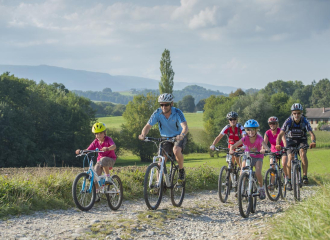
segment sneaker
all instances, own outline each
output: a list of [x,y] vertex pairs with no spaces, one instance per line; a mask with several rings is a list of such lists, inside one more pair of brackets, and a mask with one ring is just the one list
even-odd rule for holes
[[179,172],[179,177],[178,182],[180,182],[181,183],[185,181],[185,173],[184,169],[180,169]]
[[105,182],[106,185],[111,185],[112,184],[110,180],[110,177],[106,177]]
[[292,189],[291,181],[287,181],[286,186],[286,190],[291,191]]
[[303,183],[307,185],[308,183],[308,178],[309,177],[305,176],[303,178]]
[[260,200],[262,200],[266,198],[265,192],[264,188],[260,188],[259,191],[259,196]]

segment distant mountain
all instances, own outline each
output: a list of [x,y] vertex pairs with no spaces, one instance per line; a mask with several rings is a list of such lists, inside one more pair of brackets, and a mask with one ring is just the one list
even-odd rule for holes
[[[126,91],[132,89],[158,89],[159,80],[157,80],[146,78],[130,76],[125,76],[119,75],[115,76],[105,73],[94,72],[81,70],[76,70],[64,68],[45,65],[34,66],[16,65],[0,65],[0,73],[9,72],[20,78],[27,78],[38,82],[41,80],[49,84],[55,82],[64,84],[66,88],[70,90],[95,91],[100,91],[106,88],[111,88],[113,92]],[[198,83],[174,82],[174,90],[181,90],[187,86],[193,85],[197,85],[214,91],[218,90],[224,93],[229,93],[233,91],[236,91],[237,87],[210,85],[212,84]]]

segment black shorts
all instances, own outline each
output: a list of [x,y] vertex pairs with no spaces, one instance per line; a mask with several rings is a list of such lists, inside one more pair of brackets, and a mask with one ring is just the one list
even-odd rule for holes
[[171,142],[166,142],[162,143],[162,149],[166,151],[169,154],[173,153],[173,147],[176,146],[180,147],[182,150],[183,151],[185,146],[187,142],[187,137],[186,135],[183,139],[178,142],[177,141],[173,143]]
[[[287,148],[294,147],[299,147],[303,146],[308,145],[307,140],[308,139],[286,139],[287,144],[286,146]],[[288,155],[289,155],[293,152],[290,149],[286,151]],[[307,148],[306,151],[307,153]]]

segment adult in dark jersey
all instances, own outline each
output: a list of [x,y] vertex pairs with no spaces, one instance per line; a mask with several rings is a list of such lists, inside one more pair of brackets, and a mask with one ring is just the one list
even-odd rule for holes
[[[225,136],[229,137],[228,138],[228,149],[232,145],[239,141],[242,137],[246,135],[246,133],[243,126],[237,123],[238,116],[239,115],[235,112],[232,111],[227,114],[226,118],[228,119],[229,123],[229,124],[224,127],[220,133],[214,140],[211,146],[210,147],[211,151],[215,149],[215,145]],[[234,157],[232,158],[232,162],[233,164],[235,160],[239,166],[239,159],[238,157]],[[239,146],[240,147],[243,145]]]
[[[286,147],[297,147],[307,145],[307,132],[309,132],[311,136],[311,141],[310,148],[316,148],[316,139],[310,124],[306,118],[302,114],[303,108],[300,103],[294,103],[291,108],[292,115],[285,121],[278,136],[276,140],[276,149],[278,150],[282,149],[280,143],[283,136],[285,135],[286,139]],[[302,160],[303,176],[303,183],[308,185],[308,180],[307,173],[308,167],[307,150],[300,149],[300,156]],[[291,179],[291,162],[294,157],[291,151],[287,151],[289,161],[288,162],[288,173],[287,190],[292,190]]]
[[160,106],[151,116],[148,122],[142,130],[142,131],[138,138],[143,141],[152,127],[152,126],[158,123],[159,130],[162,137],[176,137],[176,141],[174,144],[166,141],[163,145],[163,149],[168,152],[173,151],[179,166],[179,182],[185,181],[185,174],[183,166],[184,158],[182,152],[187,141],[188,125],[183,113],[180,109],[173,107],[173,98],[172,94],[168,93],[163,93],[158,97],[158,101]]

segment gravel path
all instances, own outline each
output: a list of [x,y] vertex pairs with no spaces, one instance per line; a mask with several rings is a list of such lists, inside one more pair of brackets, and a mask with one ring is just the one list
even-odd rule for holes
[[[165,195],[158,210],[154,211],[148,211],[143,199],[135,201],[124,201],[122,205],[118,211],[112,211],[103,199],[88,212],[83,212],[74,208],[67,210],[58,210],[43,212],[37,212],[31,215],[26,215],[0,222],[0,239],[102,239],[197,239],[243,239],[260,238],[268,218],[279,216],[286,209],[293,204],[293,192],[289,192],[287,201],[272,202],[268,199],[261,201],[258,198],[257,212],[250,215],[249,219],[244,219],[240,216],[236,199],[233,193],[229,196],[228,202],[224,204],[220,202],[216,191],[202,191],[202,192],[186,194],[183,204],[181,208],[174,208],[171,204],[169,197]],[[315,192],[315,187],[304,186],[301,192],[303,198],[310,196]],[[249,225],[249,232],[245,231]]]

